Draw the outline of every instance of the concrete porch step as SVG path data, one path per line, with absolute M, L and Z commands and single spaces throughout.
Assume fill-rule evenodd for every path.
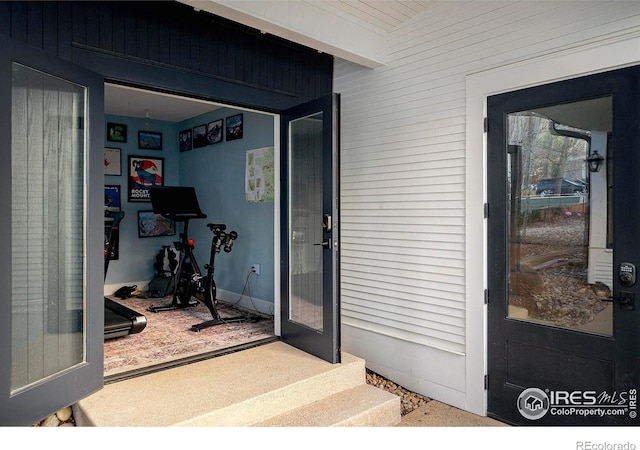
M 116 427 L 137 426 L 157 427 L 176 426 L 326 426 L 331 425 L 388 426 L 400 423 L 400 402 L 398 397 L 367 385 L 364 360 L 343 352 L 341 364 L 331 364 L 280 342 L 272 343 L 234 353 L 110 384 L 74 405 L 74 417 L 78 426 Z M 331 419 L 319 413 L 326 409 Z
M 322 427 L 337 426 L 352 426 L 356 427 L 369 426 L 391 426 L 400 423 L 400 397 L 369 385 L 365 384 L 333 395 L 310 404 L 259 423 L 253 426 L 275 427 L 318 426 Z

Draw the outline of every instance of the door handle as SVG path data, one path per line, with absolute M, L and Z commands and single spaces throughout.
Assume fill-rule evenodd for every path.
M 322 241 L 324 242 L 312 244 L 315 246 L 321 246 L 330 249 L 332 248 L 331 239 L 325 239 Z
M 332 220 L 332 216 L 329 214 L 324 214 L 323 217 L 322 224 L 323 230 L 326 234 L 327 233 L 331 232 L 333 227 Z
M 620 309 L 626 311 L 634 311 L 634 306 L 635 296 L 633 292 L 622 291 L 619 298 L 610 297 L 601 299 L 602 301 L 619 304 Z

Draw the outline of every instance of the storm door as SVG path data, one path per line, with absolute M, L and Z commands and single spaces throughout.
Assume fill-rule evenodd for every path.
M 101 222 L 103 199 L 103 80 L 100 76 L 6 38 L 0 38 L 0 45 L 3 49 L 0 65 L 0 133 L 3 137 L 0 196 L 2 206 L 0 252 L 2 256 L 0 320 L 0 425 L 29 425 L 99 389 L 103 381 L 103 334 L 102 239 Z
M 288 110 L 282 116 L 282 221 L 281 257 L 282 261 L 281 332 L 283 341 L 333 363 L 340 362 L 339 306 L 338 189 L 338 96 L 328 96 Z
M 636 395 L 639 384 L 639 313 L 636 268 L 640 261 L 640 135 L 639 131 L 640 69 L 634 67 L 489 97 L 488 102 L 488 330 L 488 414 L 510 423 L 528 425 L 591 425 L 638 424 Z

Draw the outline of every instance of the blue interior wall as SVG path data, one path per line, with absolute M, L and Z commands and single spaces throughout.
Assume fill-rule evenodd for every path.
M 190 233 L 196 240 L 196 256 L 201 266 L 208 260 L 211 234 L 205 223 L 223 223 L 227 225 L 227 231 L 236 230 L 239 235 L 230 253 L 221 252 L 216 256 L 215 279 L 217 287 L 238 293 L 242 291 L 252 264 L 261 263 L 261 276 L 251 276 L 251 297 L 273 302 L 274 298 L 273 242 L 274 202 L 248 203 L 245 198 L 245 172 L 247 151 L 274 145 L 274 120 L 272 116 L 224 108 L 180 123 L 180 129 L 188 129 L 239 113 L 243 114 L 244 138 L 231 141 L 226 141 L 180 153 L 180 184 L 184 186 L 195 186 L 201 208 L 208 218 L 191 222 Z
M 121 176 L 115 176 L 108 175 L 104 177 L 104 185 L 119 185 L 121 189 L 121 209 L 126 214 L 120 225 L 119 250 L 119 258 L 110 262 L 105 284 L 117 284 L 126 285 L 143 280 L 151 280 L 155 271 L 153 267 L 155 256 L 163 245 L 171 245 L 173 237 L 138 238 L 138 211 L 152 210 L 150 202 L 129 202 L 127 193 L 128 167 L 128 155 L 157 158 L 163 158 L 164 183 L 168 185 L 178 183 L 179 179 L 179 156 L 176 150 L 178 140 L 175 123 L 155 120 L 150 120 L 128 117 L 105 115 L 105 122 L 113 122 L 127 125 L 127 142 L 117 142 L 107 141 L 107 135 L 105 131 L 105 147 L 117 148 L 121 149 Z M 138 149 L 138 130 L 147 130 L 162 133 L 163 141 L 163 150 L 144 150 Z M 146 289 L 146 286 L 138 286 L 139 289 Z
M 196 240 L 195 253 L 202 271 L 208 261 L 212 235 L 206 223 L 226 223 L 229 230 L 236 230 L 239 236 L 230 253 L 222 252 L 216 255 L 215 278 L 217 288 L 240 294 L 243 290 L 252 264 L 261 264 L 261 276 L 251 276 L 250 291 L 252 298 L 274 302 L 274 262 L 273 240 L 274 202 L 248 203 L 245 198 L 246 151 L 274 145 L 274 121 L 273 116 L 224 108 L 178 123 L 144 119 L 107 115 L 104 121 L 127 124 L 128 137 L 126 143 L 105 142 L 105 147 L 121 148 L 121 176 L 105 176 L 104 185 L 119 185 L 121 189 L 121 202 L 125 217 L 120 227 L 119 260 L 111 261 L 105 283 L 109 285 L 128 285 L 145 280 L 150 281 L 154 274 L 154 258 L 163 245 L 172 245 L 182 230 L 179 226 L 175 237 L 138 238 L 137 212 L 151 209 L 150 202 L 129 202 L 127 194 L 128 155 L 164 158 L 165 186 L 193 186 L 196 190 L 201 209 L 209 217 L 190 221 L 189 234 Z M 243 139 L 226 141 L 184 152 L 179 152 L 178 137 L 180 131 L 228 117 L 239 113 L 243 114 Z M 163 136 L 163 150 L 138 150 L 137 132 L 148 128 L 152 131 L 161 132 Z M 137 286 L 143 290 L 147 286 Z

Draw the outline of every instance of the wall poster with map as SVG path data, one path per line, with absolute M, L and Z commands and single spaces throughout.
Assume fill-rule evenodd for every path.
M 245 183 L 246 201 L 250 203 L 259 202 L 274 202 L 274 146 L 259 149 L 249 150 L 246 154 L 246 170 Z

